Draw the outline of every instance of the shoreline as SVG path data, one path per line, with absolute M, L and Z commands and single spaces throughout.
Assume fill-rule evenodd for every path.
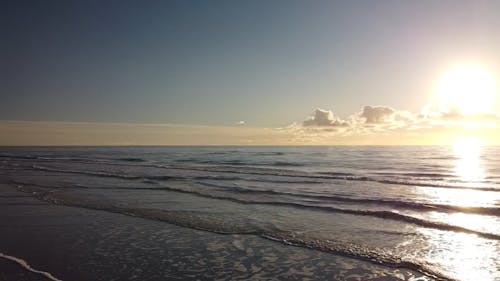
M 4 254 L 0 252 L 0 280 L 29 280 L 38 281 L 42 279 L 49 281 L 63 281 L 55 277 L 49 272 L 41 271 L 37 270 L 33 268 L 24 260 L 20 258 Z
M 417 277 L 431 279 L 411 270 L 390 268 L 375 265 L 371 263 L 304 248 L 291 246 L 250 235 L 238 235 L 218 234 L 135 217 L 95 210 L 50 204 L 39 200 L 17 190 L 13 186 L 0 183 L 0 190 L 4 196 L 0 198 L 0 216 L 5 223 L 1 225 L 0 240 L 0 251 L 25 261 L 34 269 L 50 273 L 58 280 L 100 281 L 109 280 L 224 280 L 243 279 L 266 280 L 270 279 L 287 280 L 321 280 L 328 279 L 341 280 L 353 275 L 381 277 L 385 280 L 406 280 Z

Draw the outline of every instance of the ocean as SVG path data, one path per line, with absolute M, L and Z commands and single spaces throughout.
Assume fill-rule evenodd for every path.
M 389 280 L 500 280 L 500 147 L 465 145 L 451 146 L 315 146 L 85 147 L 0 147 L 0 208 L 1 216 L 0 253 L 23 260 L 33 268 L 51 275 L 56 280 Z

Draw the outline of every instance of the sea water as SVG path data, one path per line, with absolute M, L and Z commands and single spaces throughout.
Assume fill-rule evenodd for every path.
M 50 204 L 72 206 L 128 215 L 193 229 L 245 238 L 270 240 L 288 247 L 301 247 L 393 269 L 406 269 L 418 272 L 430 278 L 460 280 L 500 280 L 500 147 L 452 146 L 407 146 L 385 147 L 379 146 L 241 147 L 178 147 L 36 147 L 0 148 L 0 177 L 20 190 Z

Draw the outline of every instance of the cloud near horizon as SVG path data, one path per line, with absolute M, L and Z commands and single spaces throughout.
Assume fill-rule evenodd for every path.
M 495 130 L 500 129 L 500 116 L 490 113 L 486 113 L 471 115 L 466 115 L 457 110 L 441 112 L 436 105 L 429 105 L 423 108 L 421 112 L 412 112 L 396 109 L 386 106 L 377 106 L 365 105 L 360 110 L 343 119 L 330 110 L 320 109 L 315 109 L 312 115 L 305 119 L 301 125 L 295 123 L 289 126 L 289 130 L 294 132 L 295 136 L 303 142 L 318 143 L 343 140 L 359 144 L 377 144 L 384 143 L 417 144 L 448 143 L 450 138 L 457 135 L 477 135 L 485 138 L 487 143 L 493 143 L 498 144 L 498 134 Z
M 365 118 L 365 123 L 382 123 L 389 119 L 393 117 L 395 110 L 389 107 L 377 106 L 371 107 L 373 106 L 364 106 L 360 114 L 359 115 L 360 117 Z
M 315 109 L 313 114 L 302 123 L 303 127 L 341 127 L 353 129 L 353 128 L 366 127 L 376 127 L 382 125 L 407 123 L 408 124 L 414 122 L 418 116 L 409 112 L 405 111 L 396 110 L 390 107 L 382 106 L 373 106 L 365 105 L 360 111 L 353 114 L 346 119 L 343 119 L 337 116 L 330 110 L 320 109 L 321 108 Z
M 303 126 L 307 126 L 306 127 L 310 126 L 331 127 L 348 127 L 349 123 L 335 116 L 332 112 L 332 111 L 320 109 L 316 109 L 314 112 L 313 116 L 309 117 L 307 120 L 303 121 Z
M 367 105 L 345 118 L 340 117 L 332 111 L 318 108 L 302 122 L 296 122 L 281 128 L 249 127 L 240 122 L 232 126 L 216 126 L 165 124 L 97 123 L 67 122 L 0 121 L 0 145 L 400 145 L 451 144 L 456 137 L 462 135 L 478 136 L 487 144 L 500 145 L 500 116 L 493 114 L 464 115 L 457 111 L 441 112 L 432 106 L 427 106 L 420 112 L 411 112 L 380 105 L 376 106 Z

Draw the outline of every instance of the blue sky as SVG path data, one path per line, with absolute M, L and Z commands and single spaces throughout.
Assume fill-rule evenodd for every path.
M 347 118 L 367 105 L 380 105 L 416 113 L 429 102 L 436 79 L 450 66 L 464 62 L 477 62 L 496 71 L 500 68 L 500 1 L 490 1 L 214 1 L 5 1 L 1 1 L 0 89 L 0 120 L 190 124 L 217 126 L 229 126 L 243 120 L 247 126 L 266 127 L 281 127 L 304 120 L 317 108 L 331 109 L 336 116 Z

